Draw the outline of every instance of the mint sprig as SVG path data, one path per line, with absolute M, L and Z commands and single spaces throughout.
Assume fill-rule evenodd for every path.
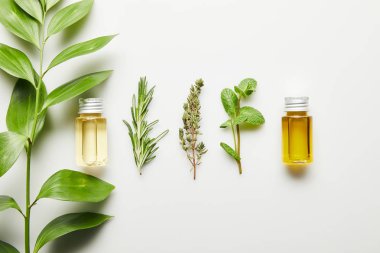
M 240 103 L 242 99 L 249 97 L 256 89 L 257 84 L 256 80 L 250 78 L 243 79 L 238 86 L 234 86 L 234 90 L 227 88 L 223 89 L 221 93 L 221 100 L 224 108 L 230 119 L 220 125 L 221 128 L 231 128 L 233 136 L 234 144 L 234 148 L 230 147 L 228 144 L 221 142 L 220 145 L 226 153 L 232 157 L 236 161 L 238 165 L 239 173 L 242 174 L 241 155 L 241 148 L 240 125 L 244 124 L 255 127 L 261 125 L 265 123 L 264 117 L 261 112 L 254 108 L 249 106 L 240 107 Z

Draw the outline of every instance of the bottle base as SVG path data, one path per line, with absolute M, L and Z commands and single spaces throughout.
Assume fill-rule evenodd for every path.
M 92 167 L 105 167 L 107 165 L 107 161 L 96 161 L 89 163 L 79 162 L 76 164 L 80 167 L 87 167 L 85 168 Z
M 294 166 L 303 166 L 312 164 L 313 161 L 311 160 L 290 160 L 292 161 L 287 160 L 283 160 L 283 162 L 285 165 Z

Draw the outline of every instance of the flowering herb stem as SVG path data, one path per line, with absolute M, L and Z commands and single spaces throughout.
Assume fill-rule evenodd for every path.
M 199 97 L 201 92 L 201 88 L 205 85 L 202 79 L 198 79 L 193 86 L 191 86 L 189 95 L 186 102 L 183 107 L 184 109 L 184 113 L 182 118 L 184 127 L 179 129 L 179 137 L 182 148 L 186 153 L 187 157 L 191 164 L 191 170 L 193 171 L 193 175 L 194 181 L 196 178 L 197 166 L 201 164 L 201 159 L 203 155 L 207 152 L 207 150 L 203 142 L 198 142 L 198 136 L 201 135 L 200 128 L 201 115 L 200 111 L 201 107 Z

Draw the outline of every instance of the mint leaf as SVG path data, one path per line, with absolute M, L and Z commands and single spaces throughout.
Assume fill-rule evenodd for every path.
M 245 98 L 252 94 L 256 89 L 257 83 L 257 81 L 251 78 L 247 78 L 243 80 L 242 80 L 239 85 L 234 87 L 235 92 L 239 94 L 243 97 Z
M 226 88 L 222 90 L 221 95 L 221 100 L 223 105 L 226 112 L 231 118 L 235 118 L 237 115 L 239 110 L 239 106 L 238 99 L 234 91 L 228 88 Z
M 225 151 L 228 154 L 232 157 L 237 161 L 240 161 L 241 159 L 239 155 L 237 154 L 235 150 L 225 143 L 221 142 L 220 145 Z
M 234 123 L 234 125 L 245 123 L 250 125 L 253 126 L 258 126 L 264 124 L 265 122 L 264 116 L 259 111 L 254 108 L 247 106 L 240 108 L 240 113 L 239 115 L 233 123 Z
M 228 120 L 226 121 L 220 125 L 220 128 L 225 128 L 233 126 L 232 125 L 232 120 Z

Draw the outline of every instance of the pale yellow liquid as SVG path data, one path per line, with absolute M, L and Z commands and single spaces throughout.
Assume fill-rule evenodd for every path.
M 313 159 L 312 144 L 312 117 L 308 116 L 306 112 L 287 112 L 287 115 L 282 118 L 282 129 L 283 151 L 283 162 L 287 164 L 293 165 L 298 164 L 307 164 L 311 163 Z
M 107 138 L 106 119 L 100 116 L 102 114 L 81 114 L 76 120 L 76 158 L 78 166 L 87 167 L 96 167 L 105 166 L 107 162 L 108 151 L 107 150 Z

